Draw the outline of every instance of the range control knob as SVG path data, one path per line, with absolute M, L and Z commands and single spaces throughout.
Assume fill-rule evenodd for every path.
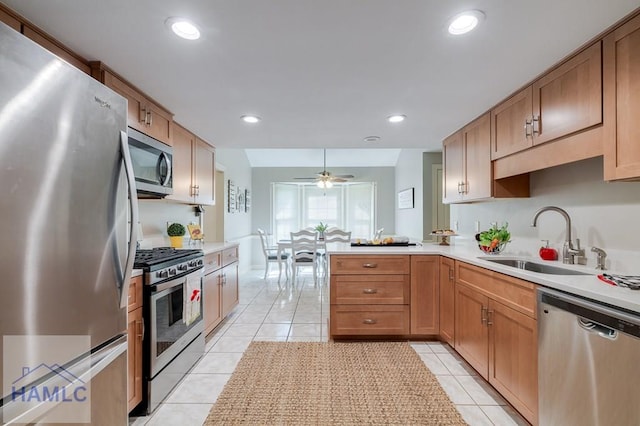
M 167 278 L 168 276 L 168 272 L 165 270 L 161 270 L 156 272 L 156 277 L 161 278 Z
M 175 268 L 171 268 L 170 270 L 169 268 L 169 275 L 171 275 L 172 276 L 177 274 L 177 270 Z
M 182 264 L 177 267 L 177 269 L 180 271 L 185 271 L 189 268 L 188 267 L 186 264 Z
M 203 260 L 201 259 L 197 261 L 197 266 L 202 266 L 203 264 Z

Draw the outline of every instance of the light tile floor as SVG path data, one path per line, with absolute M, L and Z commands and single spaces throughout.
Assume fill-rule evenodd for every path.
M 240 285 L 240 304 L 208 338 L 205 355 L 160 407 L 149 417 L 130 418 L 130 425 L 162 426 L 179 424 L 183 426 L 202 425 L 208 413 L 251 341 L 328 341 L 327 319 L 329 314 L 329 298 L 327 284 L 320 280 L 315 284 L 311 274 L 299 274 L 295 286 L 283 280 L 278 284 L 276 272 L 263 281 L 264 270 L 253 270 L 239 275 Z M 449 346 L 438 342 L 412 342 L 411 344 L 428 368 L 432 371 L 463 417 L 471 425 L 527 425 L 528 423 Z

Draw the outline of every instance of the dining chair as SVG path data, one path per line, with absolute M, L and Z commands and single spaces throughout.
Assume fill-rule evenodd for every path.
M 318 241 L 318 231 L 302 230 L 290 233 L 292 254 L 291 255 L 292 279 L 295 284 L 296 276 L 298 267 L 307 266 L 311 266 L 313 269 L 314 282 L 317 278 Z
M 351 242 L 351 231 L 345 231 L 338 228 L 330 228 L 329 230 L 325 231 L 324 236 L 325 249 L 320 252 L 320 257 L 323 269 L 323 274 L 326 274 L 328 264 L 327 260 L 326 251 L 326 244 L 330 243 L 334 243 L 338 242 L 347 243 Z
M 289 277 L 287 264 L 290 254 L 286 252 L 280 252 L 280 258 L 278 258 L 278 247 L 276 246 L 269 245 L 268 241 L 268 237 L 265 231 L 259 228 L 257 229 L 258 233 L 260 237 L 262 248 L 263 253 L 265 257 L 265 274 L 263 279 L 266 279 L 269 271 L 269 267 L 270 263 L 278 263 L 279 273 L 278 279 L 280 280 L 281 276 L 282 268 L 282 261 L 286 262 L 285 263 L 285 271 L 287 279 Z

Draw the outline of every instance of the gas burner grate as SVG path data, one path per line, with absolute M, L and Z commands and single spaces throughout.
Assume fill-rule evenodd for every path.
M 136 251 L 134 263 L 134 268 L 143 268 L 173 260 L 185 258 L 197 254 L 202 254 L 202 250 L 192 249 L 176 249 L 169 247 L 158 247 L 158 248 L 138 250 Z

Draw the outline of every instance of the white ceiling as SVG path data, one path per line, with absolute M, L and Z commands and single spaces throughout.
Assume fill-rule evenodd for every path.
M 73 0 L 0 0 L 88 60 L 101 60 L 173 112 L 176 120 L 218 147 L 259 149 L 248 153 L 253 165 L 265 165 L 268 157 L 263 149 L 280 148 L 417 148 L 437 152 L 443 138 L 484 111 L 640 5 L 637 0 L 472 0 L 452 1 L 428 0 Z M 487 18 L 472 34 L 456 37 L 446 34 L 447 19 L 466 9 L 481 9 Z M 194 43 L 174 37 L 163 23 L 170 16 L 186 16 L 200 26 L 203 37 Z M 303 161 L 291 152 L 278 151 L 268 154 L 283 164 L 283 160 Z M 238 118 L 244 114 L 257 114 L 264 119 L 257 125 L 247 125 Z M 407 114 L 406 122 L 390 125 L 384 118 L 393 113 Z M 378 135 L 382 139 L 374 144 L 363 141 L 364 136 Z M 362 160 L 364 155 L 356 154 L 349 157 Z

